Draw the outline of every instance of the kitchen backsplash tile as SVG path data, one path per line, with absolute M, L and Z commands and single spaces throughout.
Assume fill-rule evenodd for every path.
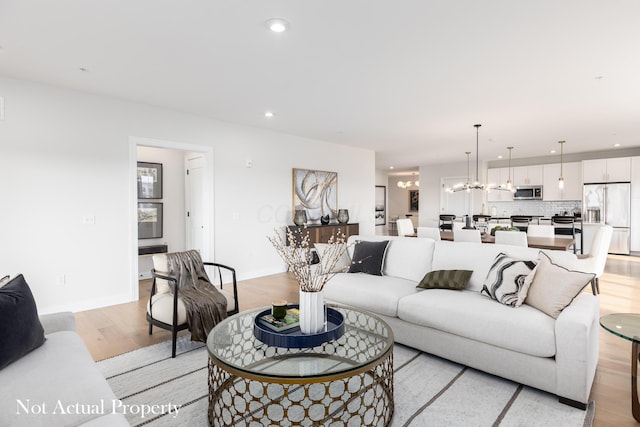
M 582 201 L 543 201 L 525 200 L 527 201 L 497 202 L 492 202 L 488 203 L 488 207 L 487 214 L 492 215 L 492 208 L 495 207 L 496 215 L 507 217 L 513 215 L 540 215 L 546 217 L 550 217 L 554 215 L 561 215 L 566 212 L 570 214 L 581 211 Z

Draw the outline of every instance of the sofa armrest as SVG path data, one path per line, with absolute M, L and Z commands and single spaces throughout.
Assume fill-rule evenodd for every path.
M 555 328 L 556 342 L 557 384 L 558 396 L 566 398 L 583 403 L 587 403 L 594 377 L 599 355 L 599 299 L 595 296 L 584 293 L 580 293 L 570 305 L 563 310 L 557 319 Z
M 43 315 L 40 316 L 40 321 L 45 331 L 45 335 L 50 334 L 55 332 L 66 331 L 76 331 L 76 322 L 73 313 L 69 312 L 58 312 L 60 313 L 55 313 Z

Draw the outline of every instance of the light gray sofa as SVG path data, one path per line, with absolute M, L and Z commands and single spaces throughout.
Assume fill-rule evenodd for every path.
M 354 273 L 338 273 L 325 285 L 324 296 L 327 301 L 353 306 L 373 312 L 385 320 L 392 328 L 396 342 L 499 376 L 555 394 L 565 403 L 583 408 L 588 401 L 598 359 L 599 347 L 599 299 L 583 291 L 555 319 L 526 304 L 516 308 L 506 306 L 480 294 L 483 282 L 497 253 L 504 252 L 518 259 L 537 260 L 539 249 L 501 245 L 437 241 L 427 238 L 417 238 L 378 236 L 351 236 L 348 241 L 364 240 L 371 241 L 389 240 L 382 276 Z M 465 290 L 417 289 L 417 285 L 428 271 L 453 269 L 473 270 L 473 274 Z M 544 251 L 555 262 L 572 270 L 577 260 L 573 252 Z
M 98 370 L 91 356 L 80 337 L 75 331 L 75 320 L 72 313 L 58 313 L 49 315 L 39 316 L 45 331 L 46 341 L 42 345 L 0 371 L 0 426 L 91 426 L 129 426 L 123 415 L 113 412 L 113 402 L 117 400 L 106 380 Z

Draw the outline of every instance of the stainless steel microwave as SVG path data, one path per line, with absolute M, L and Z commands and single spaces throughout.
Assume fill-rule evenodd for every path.
M 520 186 L 515 188 L 516 190 L 513 196 L 514 200 L 542 200 L 543 196 L 543 186 Z

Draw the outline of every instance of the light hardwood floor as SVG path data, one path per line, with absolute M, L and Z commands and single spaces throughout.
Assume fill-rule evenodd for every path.
M 170 338 L 170 333 L 154 327 L 153 335 L 148 335 L 148 325 L 145 318 L 146 297 L 149 293 L 150 281 L 142 281 L 140 291 L 141 301 L 99 309 L 76 313 L 79 332 L 95 360 L 100 360 L 166 340 Z M 600 329 L 600 357 L 591 396 L 596 403 L 595 427 L 610 427 L 639 426 L 631 414 L 630 379 L 631 343 Z M 601 315 L 619 312 L 631 312 L 640 313 L 640 257 L 609 256 L 605 273 L 600 280 Z M 294 279 L 287 273 L 238 282 L 240 310 L 269 305 L 272 300 L 285 298 L 290 301 L 298 301 L 297 285 Z M 181 334 L 189 334 L 185 330 Z

